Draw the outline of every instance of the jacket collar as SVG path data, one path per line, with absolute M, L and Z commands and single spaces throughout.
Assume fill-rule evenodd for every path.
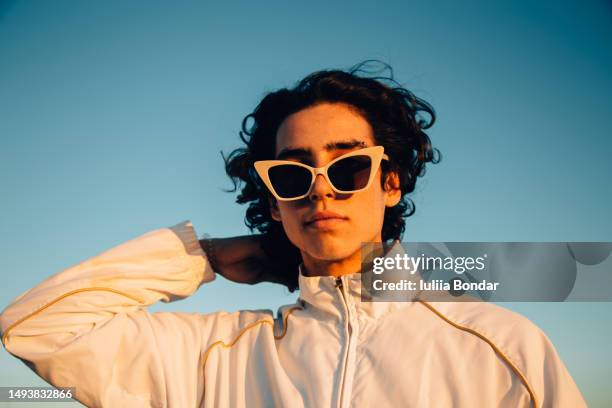
M 368 268 L 364 271 L 341 276 L 342 290 L 338 285 L 337 277 L 331 276 L 304 276 L 303 271 L 303 262 L 299 266 L 299 278 L 300 300 L 306 307 L 310 306 L 324 313 L 340 316 L 347 310 L 359 314 L 364 314 L 373 318 L 378 318 L 394 310 L 411 305 L 417 293 L 413 292 L 392 293 L 388 292 L 371 294 L 362 286 L 362 274 L 368 274 L 374 278 L 378 275 L 373 275 L 372 268 Z M 398 254 L 403 255 L 405 251 L 399 240 L 395 240 L 387 252 L 385 256 L 394 257 Z M 384 274 L 399 273 L 395 270 L 390 270 Z M 418 274 L 413 277 L 418 278 Z M 405 271 L 401 272 L 405 275 Z

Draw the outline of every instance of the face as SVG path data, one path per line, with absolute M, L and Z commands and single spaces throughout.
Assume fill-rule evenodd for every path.
M 307 197 L 293 201 L 278 201 L 271 197 L 270 206 L 272 217 L 277 221 L 281 221 L 284 229 L 291 242 L 301 250 L 303 257 L 310 257 L 320 260 L 331 261 L 345 259 L 360 250 L 362 242 L 381 242 L 381 233 L 384 217 L 385 208 L 396 205 L 401 197 L 397 176 L 393 172 L 386 182 L 385 189 L 381 188 L 381 169 L 379 168 L 371 185 L 367 189 L 351 194 L 339 194 L 334 191 L 322 175 L 318 175 Z M 366 119 L 348 105 L 337 103 L 322 103 L 292 114 L 283 121 L 277 132 L 275 158 L 300 162 L 315 167 L 321 167 L 337 157 L 355 150 L 376 145 L 372 128 Z M 332 211 L 341 217 L 312 223 L 307 223 L 316 212 Z

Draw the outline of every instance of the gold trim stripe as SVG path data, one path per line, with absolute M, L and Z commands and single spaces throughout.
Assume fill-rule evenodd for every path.
M 83 288 L 74 290 L 66 293 L 53 300 L 40 308 L 20 319 L 19 319 L 8 327 L 6 331 L 2 337 L 2 342 L 6 349 L 6 340 L 11 330 L 20 324 L 41 312 L 52 305 L 69 296 L 73 295 L 77 293 L 88 291 L 106 291 L 115 293 L 129 298 L 136 301 L 142 305 L 145 303 L 142 299 L 114 289 L 105 287 L 92 287 L 90 288 Z
M 489 344 L 493 349 L 520 379 L 524 385 L 526 387 L 532 401 L 534 408 L 538 407 L 537 399 L 534 391 L 524 375 L 508 357 L 496 346 L 494 342 L 479 332 L 468 327 L 463 326 L 451 320 L 427 302 L 419 299 L 418 301 L 443 320 L 454 327 L 474 335 Z
M 274 321 L 267 319 L 260 319 L 249 324 L 241 329 L 237 336 L 229 343 L 225 343 L 224 341 L 220 340 L 216 341 L 209 346 L 206 350 L 204 354 L 203 364 L 203 368 L 205 371 L 205 366 L 209 355 L 213 348 L 217 346 L 220 346 L 224 348 L 230 348 L 234 346 L 244 333 L 250 329 L 255 327 L 261 324 L 267 324 L 274 328 Z M 303 310 L 302 306 L 294 306 L 287 311 L 283 320 L 283 325 L 284 329 L 281 335 L 277 336 L 275 334 L 274 339 L 279 340 L 281 339 L 286 335 L 288 327 L 288 318 L 291 313 L 295 310 Z
M 203 378 L 204 387 L 205 385 L 205 368 L 209 354 L 215 346 L 220 346 L 224 348 L 229 348 L 233 347 L 245 332 L 261 324 L 269 324 L 274 330 L 274 320 L 262 319 L 251 323 L 241 329 L 237 336 L 228 344 L 221 340 L 216 341 L 207 348 L 204 354 L 202 366 Z M 294 306 L 289 309 L 285 315 L 283 321 L 283 332 L 278 336 L 274 335 L 275 340 L 280 340 L 285 336 L 288 330 L 288 318 L 291 313 L 296 310 L 303 310 L 303 307 L 299 306 Z M 205 390 L 203 390 L 202 399 L 205 397 Z M 202 406 L 202 400 L 201 400 L 198 406 Z
M 487 343 L 504 361 L 520 379 L 529 393 L 535 408 L 538 406 L 536 396 L 531 386 L 524 375 L 508 357 L 496 346 L 494 342 L 482 334 L 468 327 L 463 326 L 451 320 L 431 305 L 423 300 L 418 301 L 443 320 L 449 324 L 456 328 L 474 335 Z M 1 339 L 6 349 L 6 340 L 12 329 L 27 320 L 43 311 L 54 304 L 67 297 L 81 292 L 92 291 L 106 291 L 118 294 L 129 298 L 136 301 L 140 304 L 144 304 L 144 300 L 117 290 L 111 288 L 101 287 L 92 287 L 73 290 L 62 295 L 40 308 L 16 321 L 8 327 Z M 206 363 L 211 351 L 217 346 L 225 348 L 231 348 L 237 343 L 244 333 L 260 324 L 267 324 L 274 328 L 274 321 L 267 319 L 262 319 L 251 323 L 243 328 L 235 338 L 229 343 L 219 340 L 211 344 L 204 353 L 203 370 L 205 372 Z M 289 309 L 284 318 L 283 322 L 284 330 L 279 336 L 273 336 L 277 340 L 282 339 L 286 334 L 288 330 L 288 318 L 291 313 L 297 309 L 302 310 L 302 307 L 297 306 Z

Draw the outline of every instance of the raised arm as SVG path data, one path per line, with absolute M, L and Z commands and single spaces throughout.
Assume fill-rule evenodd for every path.
M 0 315 L 0 329 L 4 346 L 10 353 L 19 358 L 45 380 L 58 387 L 76 387 L 76 399 L 89 406 L 195 406 L 201 395 L 203 386 L 198 368 L 203 340 L 213 335 L 225 313 L 206 315 L 187 313 L 149 313 L 145 308 L 159 300 L 169 302 L 184 298 L 194 293 L 201 284 L 216 278 L 190 222 L 185 221 L 172 227 L 152 231 L 108 250 L 54 275 L 16 298 Z

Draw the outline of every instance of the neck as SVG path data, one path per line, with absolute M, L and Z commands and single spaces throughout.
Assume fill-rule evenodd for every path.
M 303 251 L 302 250 L 303 267 L 305 276 L 339 276 L 361 272 L 362 254 L 361 246 L 347 257 L 341 259 L 331 260 L 327 260 L 315 258 Z M 382 243 L 382 238 L 380 232 L 374 239 L 366 242 L 375 242 Z

